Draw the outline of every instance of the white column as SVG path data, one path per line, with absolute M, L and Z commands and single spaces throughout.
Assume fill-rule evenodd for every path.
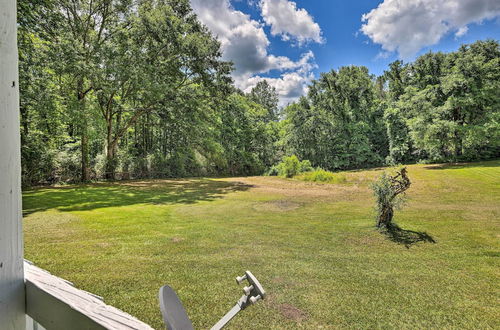
M 23 272 L 23 255 L 20 174 L 20 144 L 18 58 L 17 45 L 16 0 L 0 0 L 0 329 L 25 329 L 24 277 Z

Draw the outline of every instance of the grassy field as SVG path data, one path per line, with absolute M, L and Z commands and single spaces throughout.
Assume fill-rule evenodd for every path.
M 243 312 L 231 324 L 231 329 L 310 328 L 498 328 L 500 316 L 500 161 L 461 165 L 409 165 L 409 175 L 413 183 L 408 193 L 410 199 L 405 209 L 396 213 L 396 221 L 404 230 L 399 237 L 387 237 L 375 230 L 373 200 L 368 186 L 380 170 L 345 172 L 346 183 L 320 184 L 269 177 L 135 181 L 120 183 L 42 188 L 24 192 L 25 257 L 37 265 L 73 282 L 79 287 L 104 297 L 106 302 L 124 310 L 159 329 L 163 327 L 158 306 L 157 291 L 164 283 L 176 289 L 197 329 L 210 328 L 241 296 L 241 288 L 235 284 L 234 277 L 249 269 L 256 275 L 269 293 L 267 300 Z

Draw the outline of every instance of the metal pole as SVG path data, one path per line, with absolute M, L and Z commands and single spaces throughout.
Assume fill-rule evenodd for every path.
M 241 312 L 241 308 L 239 304 L 236 304 L 229 312 L 214 325 L 211 329 L 212 330 L 219 330 L 223 328 L 240 310 Z

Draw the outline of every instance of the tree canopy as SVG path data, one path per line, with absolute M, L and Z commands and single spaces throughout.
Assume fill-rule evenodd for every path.
M 427 53 L 411 63 L 393 62 L 379 78 L 371 74 L 366 67 L 348 66 L 322 74 L 310 83 L 307 95 L 283 108 L 279 108 L 279 95 L 267 80 L 261 80 L 247 95 L 235 87 L 231 79 L 232 64 L 222 60 L 220 43 L 198 20 L 187 0 L 63 0 L 18 0 L 21 109 L 22 175 L 24 185 L 65 181 L 151 177 L 173 177 L 207 175 L 243 175 L 262 174 L 286 156 L 294 155 L 310 161 L 312 166 L 332 170 L 374 166 L 406 162 L 478 160 L 500 156 L 500 45 L 494 40 L 479 41 L 449 53 Z

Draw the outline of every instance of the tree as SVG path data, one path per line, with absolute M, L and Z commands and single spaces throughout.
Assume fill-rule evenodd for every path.
M 394 106 L 389 106 L 384 113 L 384 121 L 386 128 L 386 132 L 388 140 L 388 155 L 386 158 L 386 163 L 390 165 L 397 165 L 395 164 L 411 161 L 413 156 L 412 153 L 413 147 L 409 133 L 409 129 L 405 119 L 405 116 L 401 108 Z
M 375 77 L 364 67 L 351 66 L 325 73 L 311 83 L 307 94 L 285 108 L 282 114 L 278 109 L 278 94 L 268 81 L 262 80 L 247 96 L 233 85 L 230 76 L 231 64 L 221 60 L 220 45 L 192 12 L 188 0 L 62 0 L 18 0 L 18 22 L 21 128 L 22 179 L 24 185 L 95 178 L 113 179 L 118 171 L 122 178 L 261 174 L 287 155 L 293 155 L 329 170 L 355 168 L 404 162 L 477 160 L 500 157 L 500 46 L 495 40 L 478 41 L 451 53 L 428 53 L 411 63 L 393 62 L 382 76 Z
M 302 99 L 297 103 L 291 105 L 285 109 L 288 130 L 287 139 L 290 153 L 296 153 L 301 159 L 308 159 L 316 166 L 331 170 L 351 168 L 379 164 L 383 161 L 379 153 L 385 154 L 386 146 L 385 129 L 383 123 L 383 107 L 377 99 L 375 91 L 375 80 L 368 72 L 367 67 L 360 67 L 350 66 L 341 68 L 337 71 L 322 74 L 320 78 L 312 82 L 307 97 Z
M 409 151 L 412 146 L 415 150 L 411 151 L 417 159 L 428 159 L 432 161 L 449 161 L 468 160 L 494 157 L 499 155 L 500 146 L 498 121 L 500 109 L 500 97 L 497 92 L 500 86 L 500 47 L 498 42 L 490 41 L 479 41 L 469 46 L 462 46 L 458 52 L 445 55 L 440 53 L 434 54 L 430 53 L 423 56 L 410 66 L 411 83 L 386 114 L 390 126 L 391 154 L 395 154 L 394 150 Z M 402 154 L 393 158 L 402 160 L 409 159 Z M 402 134 L 393 134 L 396 126 Z
M 383 228 L 387 229 L 394 225 L 392 222 L 394 214 L 394 209 L 399 207 L 404 203 L 405 199 L 404 193 L 409 188 L 411 183 L 407 175 L 407 171 L 405 167 L 401 167 L 392 175 L 385 172 L 379 177 L 378 181 L 372 184 L 372 189 L 374 192 L 376 198 L 377 210 L 377 221 L 376 226 L 379 228 Z
M 265 167 L 265 153 L 267 138 L 265 118 L 267 117 L 267 110 L 260 105 L 237 93 L 232 93 L 224 105 L 221 113 L 220 134 L 220 139 L 223 150 L 226 165 L 224 167 L 228 174 L 235 175 L 248 175 L 263 174 Z
M 81 180 L 86 181 L 90 180 L 89 148 L 89 100 L 91 93 L 103 88 L 95 85 L 95 77 L 100 75 L 100 71 L 107 69 L 103 65 L 103 57 L 107 56 L 106 45 L 111 42 L 115 34 L 123 25 L 123 21 L 132 5 L 129 0 L 97 0 L 93 1 L 77 0 L 65 0 L 60 2 L 57 9 L 62 15 L 58 36 L 51 41 L 54 51 L 53 58 L 57 58 L 59 64 L 58 73 L 67 77 L 68 90 L 73 90 L 67 97 L 67 104 L 73 111 L 73 122 L 77 123 L 77 128 L 81 143 Z
M 408 69 L 406 65 L 404 65 L 402 61 L 398 60 L 389 64 L 389 70 L 384 71 L 383 78 L 388 84 L 388 95 L 391 101 L 397 101 L 404 91 L 408 84 Z
M 408 65 L 404 65 L 402 61 L 398 60 L 389 64 L 389 69 L 385 71 L 381 77 L 387 84 L 388 92 L 386 95 L 386 102 L 387 106 L 384 112 L 384 117 L 383 121 L 385 125 L 388 143 L 388 155 L 385 162 L 392 165 L 411 160 L 413 150 L 409 134 L 409 130 L 405 120 L 405 116 L 400 109 L 395 104 L 404 93 L 409 84 L 408 81 L 411 77 Z
M 51 53 L 51 45 L 50 41 L 57 32 L 59 15 L 54 10 L 55 5 L 52 1 L 46 0 L 28 1 L 22 0 L 17 2 L 18 20 L 19 74 L 21 134 L 22 183 L 26 186 L 53 179 L 53 171 L 56 161 L 56 151 L 64 142 L 66 137 L 65 126 L 65 115 L 59 92 L 59 78 L 55 73 Z
M 123 138 L 127 131 L 140 117 L 152 112 L 172 111 L 172 107 L 182 102 L 189 103 L 190 94 L 182 92 L 195 84 L 199 90 L 205 88 L 214 95 L 220 95 L 217 89 L 227 82 L 227 76 L 230 71 L 230 64 L 219 60 L 221 55 L 219 42 L 197 20 L 190 7 L 188 1 L 160 2 L 145 1 L 139 5 L 137 12 L 132 11 L 128 13 L 127 20 L 123 22 L 123 28 L 117 29 L 112 42 L 102 47 L 107 55 L 102 60 L 105 69 L 98 74 L 93 82 L 99 89 L 96 93 L 100 109 L 106 125 L 106 168 L 107 178 L 114 179 L 114 174 L 117 163 L 116 157 L 119 141 Z M 198 98 L 209 97 L 210 93 L 197 93 Z
M 306 97 L 301 97 L 299 101 L 288 106 L 284 110 L 285 117 L 283 131 L 283 135 L 282 139 L 285 145 L 286 152 L 290 154 L 297 154 L 300 158 L 311 160 L 315 166 L 324 166 L 330 163 L 332 155 L 325 150 L 325 141 L 328 137 L 329 127 L 326 112 L 322 109 L 313 107 Z
M 256 103 L 264 107 L 268 112 L 267 121 L 278 121 L 280 116 L 279 112 L 278 103 L 279 99 L 278 94 L 275 87 L 272 86 L 265 80 L 260 81 L 254 86 L 249 94 L 249 98 Z

